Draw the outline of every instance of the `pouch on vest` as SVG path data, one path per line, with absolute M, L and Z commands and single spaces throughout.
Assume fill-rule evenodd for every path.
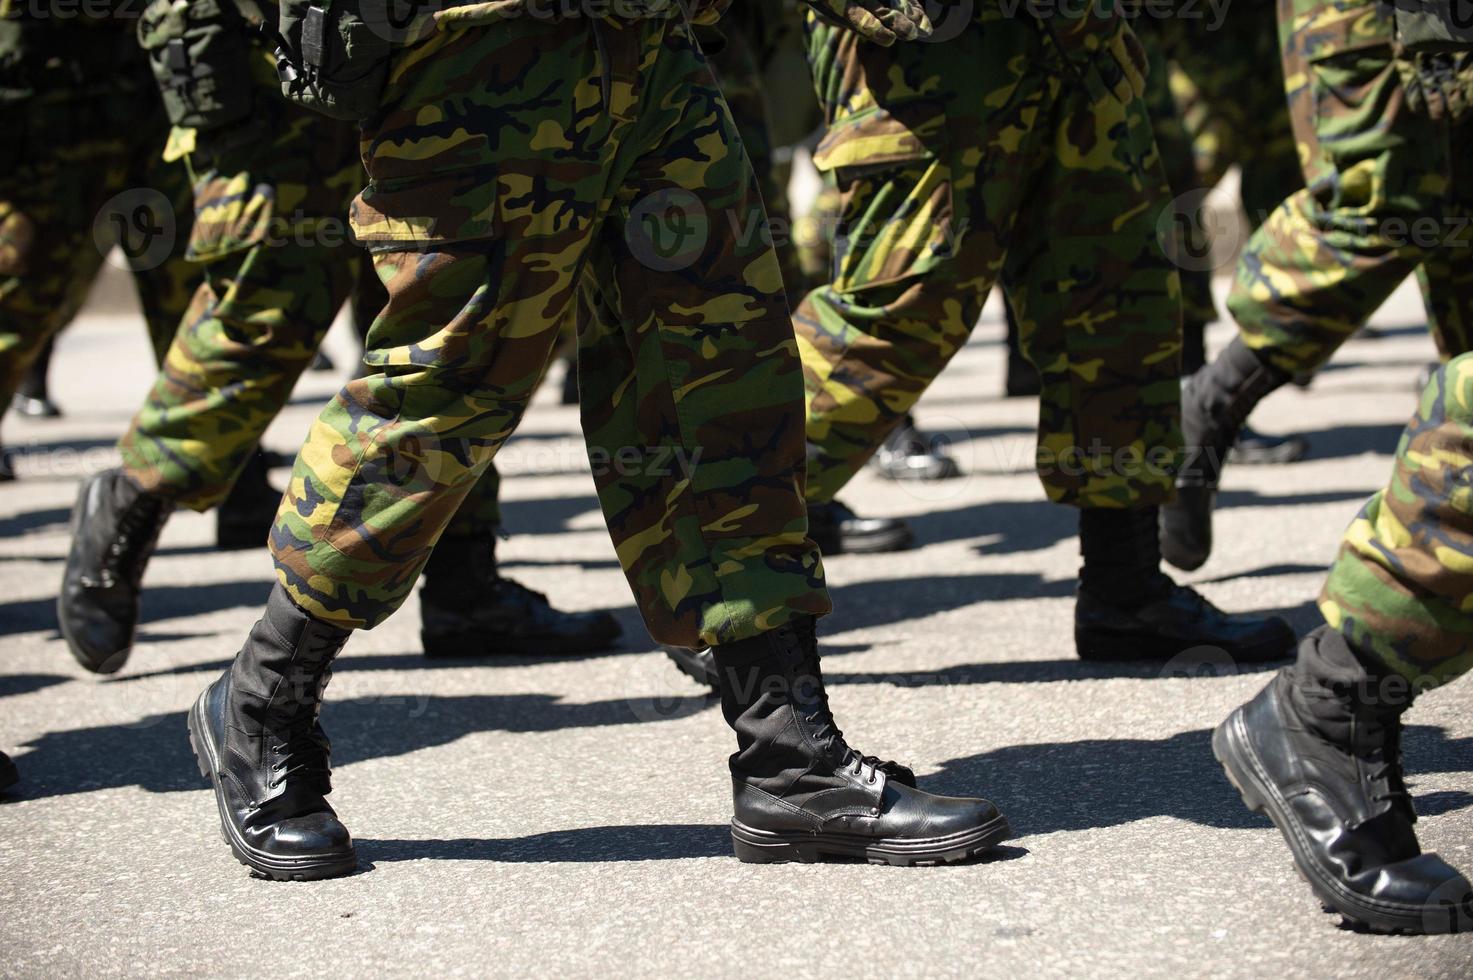
M 153 0 L 144 10 L 138 25 L 138 42 L 146 52 L 165 105 L 167 115 L 172 125 L 207 131 L 235 123 L 250 115 L 252 104 L 250 76 L 251 39 L 250 29 L 231 0 Z
M 407 42 L 426 22 L 419 4 L 392 0 L 280 0 L 279 40 L 284 46 L 278 53 L 278 67 L 283 93 L 294 102 L 333 118 L 358 121 L 371 116 L 378 108 L 387 77 L 392 49 Z
M 1473 0 L 1394 0 L 1397 37 L 1405 51 L 1473 49 Z

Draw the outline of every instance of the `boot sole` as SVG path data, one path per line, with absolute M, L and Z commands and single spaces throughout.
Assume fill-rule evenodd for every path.
M 67 618 L 64 593 L 57 598 L 56 605 L 58 629 L 75 661 L 91 673 L 106 675 L 116 673 L 125 665 L 131 653 L 131 645 L 100 660 L 94 659 L 82 649 L 67 627 Z M 75 547 L 79 531 L 78 519 L 92 481 L 90 477 L 83 481 L 69 519 L 68 527 L 71 543 L 67 559 L 70 563 L 71 549 Z
M 205 697 L 203 693 L 190 710 L 187 720 L 189 739 L 200 773 L 212 786 L 220 819 L 222 839 L 228 844 L 235 859 L 258 875 L 275 881 L 310 881 L 346 876 L 357 869 L 357 854 L 286 858 L 265 854 L 253 848 L 239 836 L 228 817 L 220 780 L 219 758 L 202 713 Z
M 1446 930 L 1431 929 L 1447 910 L 1378 902 L 1351 892 L 1337 881 L 1324 875 L 1310 855 L 1309 843 L 1283 796 L 1267 777 L 1248 740 L 1241 709 L 1237 709 L 1213 732 L 1212 751 L 1228 779 L 1249 809 L 1267 817 L 1274 823 L 1289 846 L 1297 873 L 1307 882 L 1315 895 L 1328 909 L 1340 913 L 1353 926 L 1385 933 L 1422 933 L 1439 931 L 1457 931 L 1457 921 L 1451 922 Z
M 900 867 L 931 866 L 964 862 L 994 848 L 1012 834 L 1005 816 L 1000 815 L 985 825 L 945 837 L 918 839 L 878 839 L 856 835 L 761 831 L 746 826 L 736 819 L 732 820 L 731 831 L 735 855 L 742 863 L 816 863 L 832 859 L 862 859 L 871 864 L 883 864 Z
M 813 539 L 819 546 L 820 552 L 825 555 L 850 554 L 874 554 L 898 552 L 910 549 L 914 543 L 914 532 L 907 528 L 880 535 L 867 536 L 861 539 L 851 539 L 846 542 L 843 538 L 817 537 Z
M 613 648 L 621 634 L 618 629 L 580 638 L 555 638 L 533 639 L 483 632 L 471 632 L 431 635 L 421 631 L 422 652 L 429 659 L 460 659 L 537 656 L 569 656 L 599 653 Z
M 1239 648 L 1216 647 L 1211 644 L 1193 644 L 1146 634 L 1089 632 L 1075 629 L 1076 654 L 1080 660 L 1109 662 L 1132 661 L 1166 661 L 1189 650 L 1219 649 L 1232 660 L 1247 663 L 1266 663 L 1289 658 L 1295 648 L 1295 639 L 1291 632 L 1280 641 Z

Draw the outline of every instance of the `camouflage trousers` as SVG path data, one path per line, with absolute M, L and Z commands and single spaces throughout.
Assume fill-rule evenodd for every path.
M 336 314 L 353 290 L 366 253 L 348 237 L 347 208 L 362 179 L 356 126 L 327 120 L 287 103 L 277 91 L 273 70 L 263 51 L 256 81 L 256 108 L 251 125 L 261 138 L 215 135 L 216 146 L 196 146 L 200 134 L 176 129 L 170 147 L 188 154 L 194 185 L 194 222 L 187 255 L 204 275 L 165 354 L 160 373 L 120 444 L 126 472 L 145 489 L 193 510 L 206 510 L 220 503 L 315 355 Z M 487 534 L 499 525 L 498 486 L 493 472 L 457 516 L 455 534 Z
M 7 406 L 36 355 L 76 316 L 118 235 L 117 221 L 122 223 L 128 260 L 156 358 L 163 355 L 198 279 L 198 271 L 183 259 L 183 244 L 188 235 L 188 178 L 182 166 L 166 164 L 159 157 L 167 132 L 161 103 L 136 89 L 114 83 L 98 91 L 58 90 L 6 106 L 6 139 L 20 142 L 13 164 L 0 167 L 0 412 Z
M 1320 366 L 1353 334 L 1407 276 L 1417 271 L 1427 298 L 1433 335 L 1444 359 L 1473 349 L 1473 155 L 1467 149 L 1473 142 L 1473 50 L 1454 54 L 1443 97 L 1430 99 L 1407 60 L 1393 52 L 1394 21 L 1389 9 L 1368 0 L 1281 0 L 1280 29 L 1291 114 L 1305 164 L 1306 187 L 1283 202 L 1254 234 L 1239 264 L 1228 304 L 1246 342 L 1282 370 L 1297 374 Z
M 499 20 L 485 9 L 483 23 L 468 14 L 396 55 L 381 108 L 362 135 L 370 183 L 353 204 L 353 229 L 372 249 L 390 301 L 370 332 L 365 359 L 373 373 L 347 384 L 316 421 L 300 454 L 270 540 L 279 577 L 299 606 L 343 627 L 372 627 L 390 615 L 406 595 L 451 515 L 517 425 L 581 284 L 596 314 L 579 326 L 579 364 L 583 425 L 603 514 L 649 630 L 661 642 L 693 646 L 729 642 L 829 608 L 817 549 L 808 538 L 804 504 L 801 372 L 775 254 L 763 240 L 761 198 L 727 108 L 689 29 L 676 20 Z
M 764 83 L 762 38 L 757 31 L 756 17 L 779 17 L 785 14 L 782 4 L 764 0 L 758 8 L 743 7 L 727 15 L 720 25 L 723 44 L 710 61 L 753 169 L 768 218 L 767 226 L 781 266 L 784 284 L 793 296 L 805 291 L 808 285 L 794 240 L 793 227 L 786 186 L 787 168 L 777 166 L 771 122 L 771 94 Z M 807 99 L 807 91 L 798 94 Z
M 1191 147 L 1201 187 L 1217 186 L 1232 165 L 1240 167 L 1240 198 L 1253 228 L 1303 183 L 1284 91 L 1274 0 L 1242 0 L 1224 8 L 1225 18 L 1217 25 L 1208 18 L 1178 19 L 1164 51 L 1168 60 L 1167 82 Z
M 950 39 L 882 48 L 811 21 L 810 57 L 829 128 L 814 161 L 833 174 L 844 201 L 836 235 L 833 281 L 805 298 L 795 317 L 808 387 L 809 500 L 826 502 L 849 480 L 967 340 L 993 283 L 1000 283 L 1020 321 L 1022 349 L 1042 374 L 1037 470 L 1052 501 L 1090 507 L 1123 507 L 1160 503 L 1172 494 L 1171 472 L 1179 447 L 1180 298 L 1178 277 L 1158 244 L 1156 226 L 1170 197 L 1132 63 L 1134 39 L 1116 19 L 1087 58 L 1062 53 L 1052 33 L 1028 16 L 1009 17 L 991 1 Z
M 1349 528 L 1319 602 L 1326 620 L 1355 644 L 1419 686 L 1428 688 L 1452 679 L 1473 667 L 1473 353 L 1450 360 L 1433 378 L 1401 440 L 1389 487 L 1372 497 Z

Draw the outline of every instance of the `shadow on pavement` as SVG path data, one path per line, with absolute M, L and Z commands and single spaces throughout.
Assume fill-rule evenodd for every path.
M 592 863 L 733 857 L 728 825 L 698 824 L 608 826 L 555 831 L 508 839 L 360 839 L 355 842 L 360 855 L 360 870 L 373 870 L 377 861 L 392 862 L 426 860 L 474 860 L 516 863 Z M 986 864 L 1017 859 L 1030 853 L 1024 848 L 1003 845 L 967 864 Z
M 64 531 L 70 518 L 70 506 L 25 512 L 0 519 L 0 538 L 16 537 L 24 534 L 55 530 Z
M 708 708 L 713 702 L 704 694 L 655 699 L 623 698 L 584 704 L 563 702 L 550 694 L 439 696 L 410 695 L 328 701 L 323 710 L 323 725 L 334 740 L 334 766 L 412 753 L 421 749 L 445 745 L 475 732 L 493 731 L 526 733 L 625 725 L 683 717 Z M 18 798 L 31 799 L 131 786 L 158 793 L 204 788 L 187 741 L 184 711 L 153 715 L 132 724 L 107 725 L 49 733 L 21 746 L 30 750 L 16 759 L 28 776 Z
M 1006 813 L 1017 836 L 1110 827 L 1158 816 L 1168 816 L 1218 828 L 1255 828 L 1269 826 L 1268 820 L 1248 810 L 1221 772 L 1211 753 L 1209 728 L 1158 739 L 1117 739 L 1019 745 L 947 762 L 938 773 L 923 780 L 926 789 L 955 795 L 971 793 L 984 795 Z M 1405 755 L 1412 783 L 1417 772 L 1458 773 L 1473 771 L 1473 738 L 1449 739 L 1442 727 L 1411 725 L 1404 730 Z M 1440 791 L 1417 799 L 1418 812 L 1429 815 L 1473 806 L 1473 793 Z
M 264 606 L 272 584 L 268 578 L 188 585 L 168 585 L 146 586 L 143 593 L 141 624 L 201 615 L 244 606 Z M 0 635 L 28 632 L 57 628 L 55 596 L 0 603 Z
M 989 555 L 1014 554 L 1042 550 L 1077 534 L 1077 513 L 1073 508 L 1052 504 L 1045 500 L 1028 501 L 1001 501 L 970 505 L 948 510 L 933 508 L 925 512 L 904 516 L 915 531 L 917 546 L 983 537 L 994 537 L 998 539 L 974 549 L 980 554 Z
M 732 848 L 728 826 L 712 824 L 662 824 L 583 828 L 540 833 L 520 838 L 496 839 L 467 838 L 406 840 L 388 839 L 359 839 L 355 844 L 370 870 L 377 861 L 393 862 L 425 860 L 474 860 L 519 863 L 524 862 L 539 863 L 640 861 L 730 857 Z
M 1351 457 L 1366 453 L 1389 454 L 1394 452 L 1404 430 L 1403 424 L 1386 423 L 1382 424 L 1351 424 L 1293 433 L 1309 440 L 1309 449 L 1306 461 Z M 1409 417 L 1415 406 L 1415 395 L 1409 390 L 1407 409 Z
M 45 674 L 0 674 L 0 698 L 27 694 L 70 681 L 72 678 L 63 675 Z

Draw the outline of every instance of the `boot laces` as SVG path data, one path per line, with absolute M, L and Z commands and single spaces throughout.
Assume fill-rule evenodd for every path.
M 909 772 L 907 768 L 896 762 L 861 753 L 847 743 L 832 714 L 816 653 L 807 652 L 799 668 L 800 676 L 806 674 L 814 679 L 817 691 L 816 700 L 806 706 L 808 710 L 802 716 L 805 723 L 813 727 L 810 735 L 825 751 L 838 760 L 837 767 L 841 769 L 847 768 L 870 784 L 876 783 L 878 773 L 883 773 L 888 777 L 898 777 Z
M 116 532 L 108 546 L 104 556 L 101 585 L 106 589 L 124 579 L 135 586 L 140 584 L 146 561 L 162 528 L 166 509 L 164 500 L 151 494 L 141 493 L 123 511 L 119 518 Z
M 1366 731 L 1370 744 L 1366 755 L 1371 767 L 1369 777 L 1375 788 L 1371 798 L 1374 802 L 1384 802 L 1404 813 L 1415 823 L 1416 815 L 1405 779 L 1401 747 L 1402 728 L 1399 715 L 1391 714 L 1385 717 L 1379 717 L 1373 714 L 1368 720 Z
M 320 777 L 324 780 L 330 776 L 330 743 L 319 722 L 323 694 L 331 675 L 330 659 L 342 643 L 334 636 L 313 636 L 306 640 L 306 650 L 297 665 L 301 668 L 287 678 L 293 684 L 286 699 L 272 705 L 272 726 L 267 733 L 275 740 L 270 749 L 279 757 L 271 767 L 273 775 L 267 785 L 273 790 L 298 774 Z
M 545 594 L 532 589 L 515 580 L 497 576 L 495 580 L 497 590 L 503 597 L 518 599 L 527 604 L 549 606 L 551 602 Z

